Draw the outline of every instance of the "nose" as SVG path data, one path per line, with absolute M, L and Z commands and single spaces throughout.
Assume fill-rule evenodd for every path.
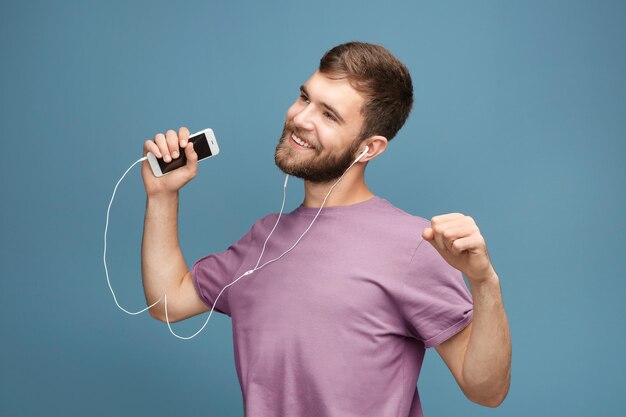
M 313 124 L 312 120 L 313 116 L 311 110 L 311 106 L 309 105 L 300 110 L 294 117 L 293 120 L 294 123 L 297 128 L 303 130 L 313 130 Z

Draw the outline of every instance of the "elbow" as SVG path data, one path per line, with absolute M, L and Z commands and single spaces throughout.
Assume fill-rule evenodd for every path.
M 506 397 L 507 393 L 505 393 L 501 395 L 496 395 L 489 397 L 478 399 L 470 399 L 474 402 L 478 404 L 486 407 L 495 408 L 499 407 L 503 402 Z
M 147 310 L 151 317 L 156 320 L 165 322 L 165 318 L 164 309 L 162 305 L 162 298 L 155 301 L 151 301 L 147 296 L 146 301 L 149 306 Z
M 152 318 L 161 322 L 166 323 L 175 323 L 184 320 L 184 317 L 177 315 L 175 311 L 168 310 L 167 315 L 162 307 L 159 309 L 150 309 L 149 311 Z
M 160 311 L 157 309 L 150 309 L 149 312 L 151 317 L 156 320 L 163 322 L 166 322 L 166 320 L 165 316 L 162 311 Z
M 492 393 L 488 395 L 484 394 L 480 395 L 466 395 L 469 400 L 475 403 L 486 407 L 495 408 L 499 407 L 503 402 L 507 395 L 508 391 L 500 391 L 502 392 Z
M 150 313 L 151 317 L 158 321 L 165 323 L 170 322 L 168 323 L 173 323 L 178 321 L 180 320 L 177 320 L 169 314 L 166 316 L 163 311 L 154 310 L 150 310 Z
M 493 382 L 488 384 L 483 384 L 479 387 L 475 387 L 475 389 L 468 389 L 464 390 L 467 398 L 474 403 L 491 408 L 497 408 L 503 403 L 507 396 L 510 386 L 510 373 L 504 381 Z

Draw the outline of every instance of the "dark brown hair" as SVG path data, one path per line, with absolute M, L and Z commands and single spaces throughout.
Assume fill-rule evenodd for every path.
M 324 74 L 334 79 L 347 78 L 353 88 L 365 97 L 365 103 L 361 111 L 364 117 L 364 124 L 360 133 L 360 141 L 374 135 L 381 135 L 390 140 L 395 136 L 407 119 L 413 104 L 413 89 L 410 74 L 406 66 L 382 46 L 360 42 L 350 42 L 337 46 L 326 52 L 320 61 L 319 71 Z

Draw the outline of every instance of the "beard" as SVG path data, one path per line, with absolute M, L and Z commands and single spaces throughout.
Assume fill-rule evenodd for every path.
M 275 151 L 275 162 L 279 169 L 285 173 L 314 183 L 323 183 L 331 181 L 340 177 L 350 166 L 355 158 L 355 154 L 359 148 L 360 140 L 354 140 L 348 148 L 335 154 L 321 155 L 319 150 L 316 145 L 311 152 L 299 152 L 291 147 L 289 143 L 291 134 L 295 130 L 292 123 L 286 122 L 281 136 Z M 310 154 L 306 159 L 301 157 L 306 154 Z

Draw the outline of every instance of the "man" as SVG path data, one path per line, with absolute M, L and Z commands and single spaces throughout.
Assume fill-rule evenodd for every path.
M 510 383 L 511 342 L 498 277 L 491 264 L 484 241 L 472 217 L 454 213 L 434 217 L 430 221 L 406 213 L 369 191 L 364 179 L 365 165 L 382 153 L 404 123 L 413 105 L 412 84 L 407 68 L 383 47 L 355 42 L 337 46 L 325 54 L 317 71 L 300 87 L 300 96 L 287 112 L 284 130 L 275 151 L 275 163 L 286 173 L 304 179 L 305 196 L 302 206 L 282 216 L 259 261 L 265 240 L 276 223 L 277 214 L 262 217 L 240 240 L 221 253 L 205 256 L 188 269 L 177 241 L 178 190 L 196 175 L 198 157 L 187 141 L 190 132 L 185 128 L 158 135 L 144 144 L 144 153 L 150 151 L 167 162 L 184 150 L 188 165 L 156 179 L 145 162 L 142 171 L 147 197 L 142 256 L 143 283 L 149 305 L 167 293 L 169 322 L 178 321 L 208 311 L 222 289 L 255 265 L 283 256 L 225 289 L 214 308 L 232 318 L 235 361 L 243 396 L 246 416 L 260 417 L 339 416 L 422 416 L 422 410 L 416 385 L 426 348 L 435 347 L 468 399 L 495 408 L 505 399 Z M 166 321 L 163 302 L 150 309 L 154 318 Z M 470 294 L 460 272 L 466 274 L 472 290 Z

